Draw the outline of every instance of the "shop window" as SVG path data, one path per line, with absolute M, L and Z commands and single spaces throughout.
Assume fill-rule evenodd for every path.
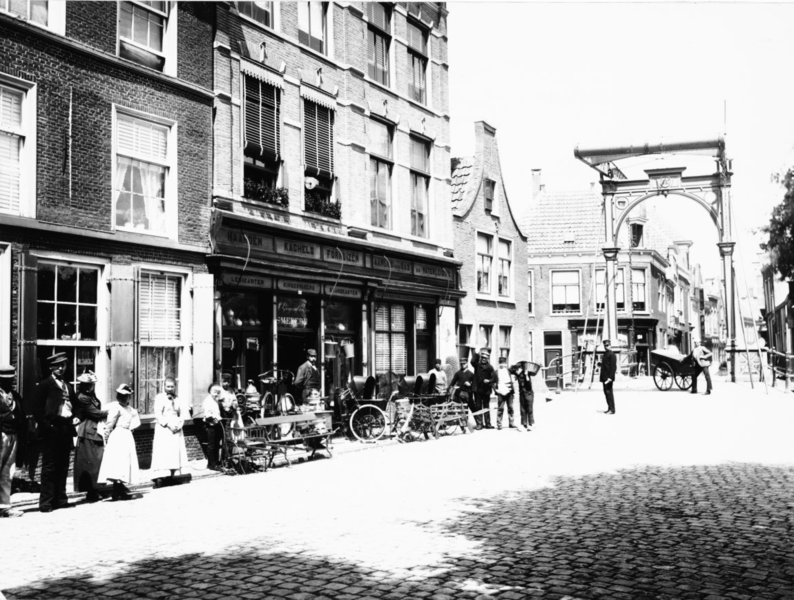
M 182 296 L 183 276 L 148 272 L 142 272 L 140 276 L 138 296 L 138 337 L 140 341 L 139 353 L 137 394 L 138 410 L 143 414 L 151 414 L 154 409 L 154 398 L 163 388 L 165 378 L 179 379 L 179 360 L 183 349 L 182 334 Z
M 493 236 L 481 233 L 478 233 L 476 246 L 477 254 L 477 261 L 476 265 L 477 273 L 477 294 L 491 295 L 491 273 L 493 261 Z
M 328 3 L 324 2 L 311 1 L 307 2 L 302 1 L 297 3 L 298 7 L 298 18 L 299 40 L 300 43 L 320 53 L 327 54 L 326 33 L 326 15 Z
M 96 358 L 99 347 L 98 338 L 98 287 L 100 274 L 99 267 L 39 261 L 37 275 L 37 336 L 38 356 L 43 376 L 47 375 L 45 357 L 61 352 L 67 353 L 69 368 L 65 377 L 75 377 L 86 370 L 96 371 Z
M 371 79 L 385 86 L 389 86 L 389 53 L 391 42 L 391 9 L 383 3 L 375 2 L 366 2 L 368 22 L 368 74 Z
M 134 0 L 119 3 L 119 56 L 147 67 L 173 75 L 176 75 L 175 54 L 175 28 L 171 14 L 176 2 Z
M 265 340 L 269 338 L 269 320 L 262 317 L 267 313 L 262 304 L 261 294 L 223 292 L 221 299 L 222 321 L 222 360 L 223 368 L 235 372 L 235 386 L 244 389 L 248 379 L 256 379 L 257 375 L 265 370 L 264 352 L 266 352 Z
M 273 28 L 273 2 L 267 1 L 238 1 L 237 6 L 239 13 L 249 18 L 266 27 Z
M 416 370 L 417 373 L 425 373 L 429 372 L 431 365 L 433 346 L 433 338 L 432 334 L 434 323 L 430 320 L 431 314 L 424 306 L 420 305 L 415 307 L 415 316 L 416 348 L 415 358 Z
M 376 304 L 375 309 L 375 369 L 377 377 L 388 386 L 395 385 L 399 377 L 407 374 L 407 344 L 406 311 L 403 305 Z
M 512 274 L 512 245 L 510 241 L 499 239 L 499 264 L 498 287 L 498 296 L 510 298 L 512 294 L 511 284 Z
M 20 80 L 2 77 L 0 81 L 0 212 L 31 217 L 35 212 L 35 165 L 36 117 L 35 92 L 32 84 Z
M 176 178 L 172 175 L 173 152 L 171 140 L 171 128 L 163 124 L 119 112 L 116 121 L 115 228 L 166 236 L 171 234 L 175 228 L 170 221 L 176 218 Z
M 553 271 L 551 274 L 552 296 L 552 313 L 560 314 L 581 312 L 580 285 L 580 275 L 579 271 Z
M 287 190 L 276 189 L 281 161 L 280 108 L 280 91 L 274 86 L 250 76 L 244 76 L 244 187 L 244 196 L 249 199 L 278 205 L 286 208 L 289 202 Z
M 606 303 L 606 269 L 596 269 L 596 287 L 597 311 L 603 311 Z M 616 305 L 618 311 L 625 311 L 625 296 L 624 273 L 624 269 L 616 269 L 615 276 L 615 287 Z

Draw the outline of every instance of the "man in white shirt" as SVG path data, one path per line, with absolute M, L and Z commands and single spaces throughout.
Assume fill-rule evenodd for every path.
M 697 393 L 697 379 L 701 372 L 704 374 L 707 386 L 706 395 L 711 395 L 712 385 L 709 369 L 711 362 L 712 354 L 708 349 L 703 346 L 696 339 L 692 353 L 695 363 L 695 371 L 692 378 L 692 384 L 691 393 Z
M 514 421 L 514 413 L 513 402 L 514 390 L 517 389 L 517 382 L 514 376 L 507 367 L 507 357 L 500 357 L 498 368 L 495 375 L 495 390 L 498 398 L 497 419 L 497 430 L 501 430 L 505 403 L 507 404 L 509 428 L 516 428 Z
M 443 395 L 447 393 L 447 376 L 442 367 L 442 363 L 441 359 L 436 359 L 434 368 L 431 373 L 435 376 L 435 387 L 434 394 Z

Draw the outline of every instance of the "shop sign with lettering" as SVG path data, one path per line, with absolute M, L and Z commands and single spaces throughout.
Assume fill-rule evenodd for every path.
M 449 279 L 449 270 L 445 270 L 443 267 L 425 264 L 415 263 L 414 266 L 414 275 L 421 277 L 429 277 L 446 280 Z
M 252 275 L 229 273 L 223 273 L 221 277 L 221 283 L 228 286 L 253 288 L 262 289 L 271 289 L 273 286 L 273 281 L 271 277 Z
M 373 255 L 373 268 L 384 271 L 388 271 L 390 270 L 394 273 L 400 273 L 408 275 L 413 273 L 411 262 L 393 258 L 389 259 L 382 255 Z
M 260 251 L 273 252 L 273 239 L 251 231 L 238 228 L 231 228 L 221 227 L 218 235 L 216 239 L 219 244 L 223 246 L 231 246 L 238 250 L 242 250 L 254 252 Z
M 360 299 L 362 298 L 362 294 L 361 290 L 355 288 L 344 286 L 335 286 L 332 284 L 325 284 L 324 289 L 325 293 L 333 298 Z
M 323 259 L 328 262 L 338 263 L 342 263 L 353 266 L 362 267 L 363 265 L 363 255 L 362 253 L 350 250 L 342 250 L 337 248 L 325 247 L 323 249 Z
M 306 293 L 316 294 L 320 294 L 320 284 L 311 282 L 292 280 L 278 280 L 278 289 L 280 290 L 298 292 L 298 291 Z
M 309 258 L 320 259 L 320 246 L 302 241 L 283 240 L 283 239 L 276 238 L 275 242 L 276 252 L 280 254 L 286 254 L 294 256 L 299 256 L 305 258 Z

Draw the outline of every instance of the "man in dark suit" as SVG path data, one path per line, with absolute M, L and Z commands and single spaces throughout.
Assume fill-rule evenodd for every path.
M 299 366 L 294 382 L 294 386 L 301 392 L 301 404 L 307 403 L 309 398 L 312 394 L 312 390 L 320 391 L 320 377 L 318 368 L 316 367 L 317 353 L 315 349 L 308 349 L 306 355 L 306 361 Z
M 608 409 L 604 414 L 615 414 L 615 404 L 613 390 L 613 385 L 616 372 L 616 355 L 612 352 L 610 340 L 603 340 L 604 354 L 602 358 L 600 374 L 600 382 L 602 383 Z
M 39 504 L 40 512 L 50 512 L 56 509 L 69 507 L 66 492 L 66 484 L 73 441 L 76 432 L 73 422 L 73 408 L 77 401 L 74 390 L 64 379 L 68 359 L 65 353 L 57 353 L 45 359 L 52 374 L 37 385 L 37 415 L 43 438 L 41 489 Z
M 468 358 L 460 358 L 460 370 L 454 374 L 450 387 L 450 391 L 454 390 L 454 399 L 455 401 L 466 405 L 473 414 L 477 410 L 474 399 L 473 392 L 474 372 L 468 368 Z M 478 423 L 476 429 L 481 429 L 476 416 L 474 421 Z
M 490 417 L 490 402 L 495 376 L 494 370 L 489 361 L 491 352 L 487 349 L 482 349 L 478 354 L 475 350 L 472 354 L 471 363 L 474 369 L 474 377 L 475 397 L 477 412 L 485 410 L 480 414 L 475 414 L 475 420 L 477 424 L 476 429 L 493 429 Z
M 2 365 L 0 369 L 0 518 L 20 517 L 23 513 L 11 506 L 11 489 L 14 468 L 21 467 L 25 455 L 24 448 L 28 426 L 27 419 L 23 409 L 23 400 L 13 387 L 16 372 L 14 367 L 10 365 Z

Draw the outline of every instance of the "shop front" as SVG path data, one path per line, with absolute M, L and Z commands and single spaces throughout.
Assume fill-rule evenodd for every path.
M 243 391 L 250 383 L 259 387 L 258 375 L 277 368 L 295 374 L 311 348 L 317 351 L 323 397 L 355 375 L 373 375 L 389 386 L 402 376 L 429 372 L 435 359 L 455 353 L 455 309 L 458 297 L 458 262 L 447 258 L 417 256 L 377 247 L 362 240 L 315 232 L 310 235 L 290 228 L 272 227 L 224 213 L 218 216 L 209 264 L 216 277 L 216 369 L 234 371 L 236 386 Z

